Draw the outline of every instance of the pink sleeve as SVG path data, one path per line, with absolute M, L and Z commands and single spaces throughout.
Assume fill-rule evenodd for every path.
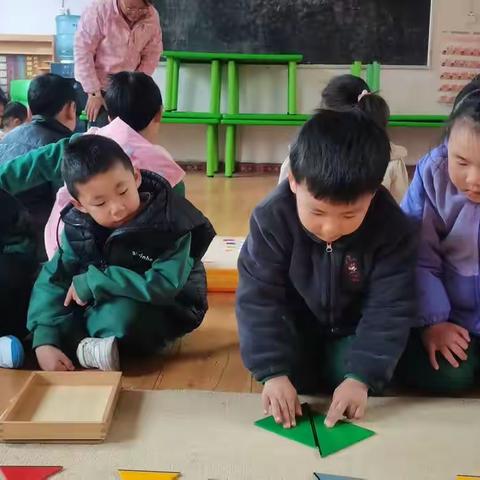
M 96 5 L 93 5 L 85 10 L 79 22 L 75 38 L 75 79 L 80 82 L 84 90 L 88 93 L 100 91 L 101 85 L 96 73 L 94 60 L 97 48 L 102 38 L 102 35 L 99 23 L 100 19 L 100 13 Z
M 157 14 L 157 20 L 155 30 L 153 35 L 146 45 L 142 51 L 141 56 L 141 61 L 137 69 L 139 71 L 151 76 L 154 72 L 159 63 L 161 55 L 163 51 L 163 47 L 162 32 Z
M 57 193 L 56 200 L 49 218 L 46 225 L 44 232 L 45 249 L 49 260 L 51 259 L 59 247 L 58 243 L 64 228 L 63 222 L 61 220 L 60 214 L 62 210 L 71 200 L 71 198 L 66 188 L 62 187 Z

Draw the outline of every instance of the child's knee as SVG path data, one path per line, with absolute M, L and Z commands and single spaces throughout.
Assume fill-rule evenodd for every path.
M 124 297 L 117 297 L 111 299 L 107 302 L 95 306 L 88 312 L 87 325 L 88 332 L 90 336 L 104 338 L 114 336 L 119 339 L 130 337 L 138 330 L 136 326 L 141 319 L 141 304 L 131 299 Z

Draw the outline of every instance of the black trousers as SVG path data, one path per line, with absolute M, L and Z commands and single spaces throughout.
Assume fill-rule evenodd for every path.
M 35 273 L 37 269 L 36 262 L 29 256 L 18 254 L 0 254 L 0 261 L 0 336 L 9 335 L 14 335 L 20 338 L 25 337 L 28 332 L 26 326 L 27 314 L 31 291 L 33 286 Z

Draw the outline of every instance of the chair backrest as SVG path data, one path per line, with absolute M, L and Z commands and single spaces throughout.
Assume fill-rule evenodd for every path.
M 31 80 L 25 79 L 19 80 L 12 80 L 10 83 L 10 97 L 11 101 L 22 103 L 26 107 L 28 108 L 28 91 L 30 84 Z

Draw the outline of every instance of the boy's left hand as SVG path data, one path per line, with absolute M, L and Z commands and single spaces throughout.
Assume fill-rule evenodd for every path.
M 69 289 L 65 298 L 64 305 L 66 307 L 67 307 L 73 302 L 80 306 L 84 306 L 88 303 L 80 299 L 76 291 L 73 283 L 72 283 Z
M 337 422 L 345 417 L 357 420 L 363 417 L 366 409 L 368 396 L 368 386 L 362 382 L 352 378 L 347 378 L 335 389 L 330 407 L 325 420 L 325 425 L 330 428 L 334 426 Z

